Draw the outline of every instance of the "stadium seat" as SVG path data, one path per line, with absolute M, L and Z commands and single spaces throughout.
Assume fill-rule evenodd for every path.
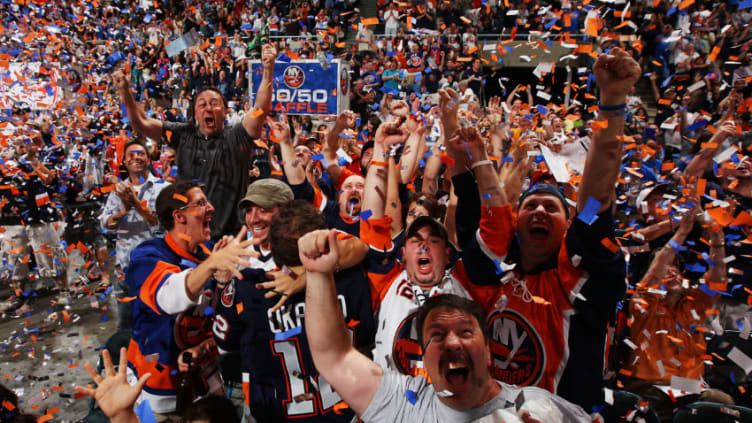
M 638 422 L 637 418 L 642 418 L 645 423 L 660 423 L 660 420 L 655 410 L 640 396 L 630 392 L 621 390 L 615 390 L 613 397 L 613 404 L 608 406 L 599 412 L 604 419 L 604 423 Z
M 674 417 L 673 423 L 704 423 L 708 422 L 717 423 L 725 423 L 752 422 L 752 409 L 739 406 L 708 402 L 696 402 L 681 407 Z

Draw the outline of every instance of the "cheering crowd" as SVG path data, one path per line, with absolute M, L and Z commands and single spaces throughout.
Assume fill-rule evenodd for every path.
M 86 365 L 96 385 L 76 389 L 94 397 L 111 421 L 144 421 L 133 405 L 146 403 L 158 421 L 240 421 L 221 398 L 234 381 L 243 387 L 243 421 L 350 421 L 355 414 L 365 421 L 471 421 L 494 415 L 494 421 L 607 421 L 627 415 L 671 421 L 682 406 L 708 400 L 749 413 L 752 364 L 752 268 L 750 240 L 752 184 L 752 95 L 752 6 L 749 2 L 667 1 L 610 2 L 438 1 L 378 2 L 378 18 L 364 18 L 350 1 L 219 2 L 4 2 L 0 68 L 6 93 L 0 122 L 1 273 L 9 288 L 2 316 L 22 316 L 44 305 L 33 299 L 41 281 L 56 292 L 53 310 L 90 296 L 118 296 L 118 327 L 129 335 L 117 370 L 105 349 L 103 375 Z M 280 83 L 273 70 L 297 59 L 336 60 L 351 66 L 350 109 L 335 116 L 294 116 L 273 112 L 273 96 Z M 554 63 L 532 79 L 518 80 L 505 72 L 504 55 L 523 44 L 543 52 L 553 42 L 571 50 L 567 80 Z M 200 369 L 200 400 L 180 409 L 175 404 L 179 381 L 190 368 Z M 165 46 L 194 29 L 199 41 L 176 53 Z M 249 94 L 249 58 L 261 61 L 261 83 Z M 4 417 L 22 418 L 15 396 L 3 393 Z M 614 405 L 628 392 L 636 398 L 621 410 Z

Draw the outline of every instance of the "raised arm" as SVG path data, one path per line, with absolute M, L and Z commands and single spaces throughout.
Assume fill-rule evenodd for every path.
M 420 158 L 426 152 L 426 145 L 424 136 L 426 129 L 425 125 L 422 119 L 413 119 L 411 116 L 405 123 L 408 129 L 409 133 L 406 143 L 399 162 L 399 168 L 400 182 L 404 184 L 410 182 L 417 170 Z
M 346 111 L 340 114 L 336 120 L 333 128 L 326 133 L 325 144 L 323 148 L 322 153 L 329 164 L 326 170 L 334 182 L 338 181 L 341 174 L 341 168 L 338 163 L 337 151 L 339 147 L 339 137 L 342 131 L 349 128 L 353 128 L 355 124 L 355 116 L 352 112 Z
M 284 172 L 290 185 L 298 185 L 304 182 L 306 177 L 304 165 L 297 160 L 290 136 L 290 131 L 287 123 L 278 121 L 271 122 L 272 134 L 279 142 L 282 157 Z
M 129 55 L 126 65 L 112 74 L 112 79 L 119 93 L 121 100 L 125 105 L 132 128 L 139 133 L 154 140 L 159 140 L 162 135 L 163 124 L 161 120 L 148 117 L 145 112 L 138 104 L 133 96 L 130 85 L 131 75 L 131 71 L 130 64 L 131 56 Z
M 624 132 L 624 118 L 623 114 L 626 106 L 626 96 L 641 74 L 639 64 L 620 48 L 615 48 L 608 54 L 601 54 L 595 62 L 593 69 L 600 91 L 600 110 L 598 121 L 606 120 L 608 126 L 595 132 L 586 161 L 580 186 L 578 192 L 577 208 L 578 212 L 582 211 L 590 197 L 600 202 L 601 206 L 598 212 L 602 212 L 610 207 L 615 195 L 615 185 L 620 169 L 622 139 Z
M 490 207 L 502 206 L 508 203 L 508 201 L 505 191 L 501 188 L 494 163 L 488 159 L 487 151 L 480 134 L 474 127 L 463 127 L 458 131 L 456 136 L 448 142 L 448 151 L 453 151 L 453 157 L 461 156 L 463 153 L 468 156 L 467 161 L 471 170 L 474 174 L 483 205 Z
M 363 197 L 363 204 L 362 209 L 372 211 L 371 218 L 380 218 L 384 216 L 386 197 L 388 170 L 389 163 L 387 155 L 391 145 L 403 142 L 407 134 L 406 128 L 400 128 L 396 126 L 396 122 L 387 122 L 380 125 L 377 130 L 374 139 L 374 147 L 373 154 L 369 171 L 367 172 Z
M 351 343 L 336 293 L 333 272 L 339 256 L 335 231 L 321 230 L 306 234 L 298 240 L 300 258 L 307 271 L 306 308 L 305 330 L 315 367 L 354 412 L 360 415 L 365 411 L 377 392 L 384 374 L 381 367 L 356 350 Z
M 694 220 L 694 216 L 686 215 L 682 219 L 677 230 L 669 241 L 666 246 L 662 247 L 654 257 L 646 273 L 638 284 L 638 288 L 648 288 L 648 287 L 661 284 L 668 271 L 669 267 L 675 258 L 676 252 L 673 246 L 680 246 L 685 242 L 687 237 L 692 230 Z
M 263 124 L 267 115 L 271 112 L 273 88 L 274 66 L 277 54 L 276 48 L 271 44 L 265 44 L 262 49 L 263 76 L 255 99 L 253 113 L 247 113 L 243 119 L 242 124 L 249 136 L 253 138 L 260 137 Z

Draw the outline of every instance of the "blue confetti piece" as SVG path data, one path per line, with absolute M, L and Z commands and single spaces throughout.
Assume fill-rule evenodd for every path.
M 312 159 L 315 161 L 319 161 L 324 160 L 324 158 L 323 154 L 315 154 L 317 155 L 312 155 L 311 158 Z
M 752 0 L 745 0 L 747 1 L 743 1 L 738 4 L 738 10 L 749 9 L 747 8 L 752 8 Z
M 700 273 L 704 273 L 707 269 L 703 266 L 697 263 L 688 263 L 684 265 L 685 269 L 686 270 L 691 272 Z
M 359 215 L 360 219 L 364 220 L 364 221 L 369 219 L 372 215 L 374 213 L 370 210 L 363 210 L 365 211 L 361 211 Z
M 208 316 L 213 315 L 215 310 L 212 307 L 208 306 L 204 309 L 204 315 Z
M 490 193 L 486 193 L 482 195 L 483 199 L 489 199 L 491 198 L 491 194 Z
M 590 226 L 599 218 L 597 214 L 601 207 L 601 203 L 597 200 L 592 197 L 589 197 L 583 210 L 578 214 L 577 218 L 581 221 Z
M 151 407 L 148 398 L 140 403 L 135 409 L 135 411 L 141 423 L 157 423 L 157 420 Z
M 548 109 L 544 106 L 539 104 L 536 108 L 536 109 L 539 114 L 544 116 L 548 114 Z
M 341 167 L 343 167 L 347 165 L 348 163 L 346 159 L 341 157 L 339 157 L 338 160 L 338 165 Z
M 278 341 L 279 340 L 283 340 L 291 338 L 301 333 L 302 331 L 302 326 L 298 326 L 287 331 L 275 334 L 274 339 Z
M 109 320 L 107 316 L 103 316 L 102 320 L 105 322 L 107 322 Z M 142 420 L 141 420 L 142 422 L 144 421 Z
M 416 404 L 417 400 L 417 397 L 415 392 L 411 390 L 406 390 L 406 395 L 407 399 L 412 405 Z
M 500 264 L 497 260 L 493 260 L 493 262 L 496 268 L 496 273 L 497 275 L 501 275 L 503 272 L 503 270 Z
M 677 243 L 676 241 L 670 240 L 668 243 L 669 246 L 676 252 L 686 251 L 688 247 L 684 247 Z

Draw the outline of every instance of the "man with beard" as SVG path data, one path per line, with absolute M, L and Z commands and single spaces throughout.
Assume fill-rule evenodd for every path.
M 308 273 L 305 326 L 308 342 L 316 368 L 355 413 L 366 422 L 431 422 L 503 420 L 510 423 L 522 421 L 528 423 L 545 421 L 590 422 L 590 418 L 582 409 L 544 390 L 532 387 L 519 388 L 493 380 L 489 371 L 491 357 L 484 313 L 473 301 L 449 294 L 432 297 L 425 301 L 418 314 L 417 329 L 425 363 L 426 376 L 407 376 L 376 364 L 352 346 L 336 294 L 333 274 L 339 253 L 335 240 L 336 231 L 315 231 L 299 239 L 300 258 Z
M 225 128 L 227 112 L 226 100 L 216 88 L 208 87 L 198 92 L 190 108 L 188 123 L 167 122 L 147 117 L 143 109 L 138 106 L 131 93 L 129 67 L 115 72 L 113 78 L 129 116 L 133 128 L 140 133 L 155 140 L 165 137 L 177 154 L 177 180 L 197 180 L 205 184 L 206 194 L 213 204 L 237 204 L 244 189 L 248 184 L 253 139 L 260 136 L 266 115 L 271 111 L 272 86 L 276 49 L 271 45 L 265 45 L 262 52 L 263 76 L 256 98 L 253 112 L 246 114 L 240 124 Z M 221 207 L 212 221 L 212 238 L 217 239 L 222 235 L 237 232 L 239 221 L 236 207 Z
M 128 178 L 118 183 L 115 190 L 109 194 L 103 211 L 100 216 L 101 228 L 116 232 L 116 252 L 117 262 L 123 272 L 128 267 L 131 251 L 141 243 L 155 237 L 158 227 L 158 220 L 155 212 L 157 196 L 166 185 L 164 181 L 154 176 L 149 170 L 150 161 L 145 145 L 139 140 L 133 140 L 128 142 L 124 148 L 124 154 L 123 163 L 128 173 Z M 131 327 L 131 319 L 130 306 L 126 303 L 118 303 L 119 326 L 126 329 Z M 117 297 L 121 299 L 129 297 L 128 288 L 123 278 L 116 278 Z

